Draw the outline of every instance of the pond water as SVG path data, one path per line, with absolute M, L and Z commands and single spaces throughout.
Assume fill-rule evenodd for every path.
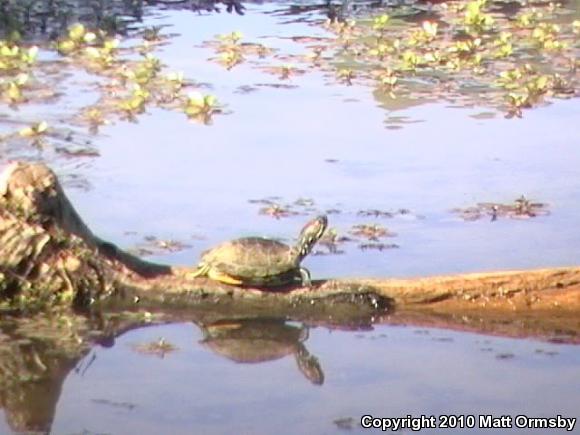
M 308 216 L 329 211 L 330 226 L 347 235 L 354 224 L 379 223 L 397 235 L 382 241 L 399 246 L 391 249 L 363 249 L 356 240 L 339 245 L 342 255 L 310 255 L 304 262 L 315 278 L 344 277 L 404 277 L 479 271 L 576 265 L 580 262 L 580 172 L 579 99 L 554 100 L 552 104 L 526 111 L 522 119 L 507 119 L 496 109 L 437 100 L 395 111 L 386 110 L 368 86 L 344 86 L 316 68 L 285 81 L 258 68 L 261 62 L 247 62 L 229 70 L 209 60 L 216 53 L 203 42 L 234 30 L 242 32 L 245 40 L 262 43 L 287 54 L 303 53 L 306 48 L 291 37 L 329 37 L 327 30 L 312 23 L 321 18 L 316 12 L 291 17 L 281 14 L 287 4 L 248 5 L 245 15 L 148 10 L 146 24 L 163 26 L 172 38 L 155 52 L 170 70 L 183 71 L 226 105 L 226 113 L 214 116 L 212 126 L 187 121 L 182 113 L 151 108 L 137 123 L 117 122 L 90 139 L 99 157 L 65 159 L 40 150 L 10 149 L 0 157 L 45 159 L 55 168 L 76 208 L 96 234 L 127 249 L 141 244 L 148 235 L 188 245 L 177 252 L 157 252 L 149 258 L 172 264 L 193 265 L 203 250 L 224 240 L 243 235 L 266 235 L 292 242 Z M 269 340 L 255 338 L 268 325 L 248 323 L 247 328 L 258 332 L 239 342 L 213 337 L 203 325 L 187 323 L 149 327 L 124 334 L 109 348 L 97 346 L 77 365 L 88 368 L 70 372 L 62 386 L 50 432 L 56 434 L 97 433 L 248 434 L 295 433 L 314 434 L 361 433 L 360 416 L 393 417 L 448 414 L 580 418 L 580 347 L 412 327 L 376 325 L 369 331 L 333 330 L 278 321 Z M 464 221 L 450 211 L 484 202 L 511 203 L 521 195 L 546 204 L 550 213 L 535 218 Z M 278 219 L 258 213 L 263 204 L 249 201 L 273 197 L 282 205 L 306 198 L 297 215 Z M 177 348 L 162 357 L 137 351 L 135 346 L 162 338 Z M 61 112 L 86 104 L 95 95 L 87 92 L 58 101 Z M 324 381 L 300 370 L 304 353 L 317 357 Z M 363 217 L 359 212 L 372 209 L 394 212 L 393 218 Z M 58 116 L 38 104 L 21 115 L 37 112 L 56 123 Z M 476 427 L 456 429 L 452 433 L 500 433 Z M 90 79 L 81 74 L 65 77 L 71 87 Z M 11 433 L 10 427 L 0 416 L 0 433 Z M 516 433 L 543 433 L 547 430 L 518 429 Z
M 538 417 L 561 415 L 578 418 L 578 381 L 580 358 L 576 347 L 502 339 L 490 339 L 481 336 L 443 331 L 395 327 L 380 327 L 371 332 L 357 333 L 314 329 L 305 345 L 319 360 L 325 375 L 323 386 L 313 385 L 301 374 L 292 355 L 264 363 L 244 364 L 236 363 L 200 345 L 201 332 L 188 323 L 138 331 L 123 336 L 111 350 L 97 349 L 95 361 L 83 376 L 71 375 L 65 383 L 53 426 L 54 433 L 78 433 L 85 429 L 98 433 L 233 433 L 261 434 L 282 433 L 329 434 L 338 432 L 335 420 L 353 418 L 352 433 L 365 432 L 357 428 L 360 417 L 368 414 L 380 417 L 459 414 L 525 415 Z M 157 339 L 160 334 L 181 349 L 163 358 L 139 355 L 131 351 L 130 343 Z M 465 433 L 486 433 L 490 430 L 466 430 Z

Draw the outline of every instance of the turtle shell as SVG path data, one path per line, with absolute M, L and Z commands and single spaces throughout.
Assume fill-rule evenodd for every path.
M 300 276 L 299 271 L 298 257 L 296 251 L 287 245 L 275 240 L 258 237 L 246 237 L 223 243 L 205 252 L 202 256 L 202 263 L 221 273 L 240 280 L 247 284 L 267 284 L 278 283 L 282 284 L 291 282 L 295 277 Z

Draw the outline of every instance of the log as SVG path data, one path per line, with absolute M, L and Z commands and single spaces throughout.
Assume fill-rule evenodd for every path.
M 27 312 L 68 307 L 110 310 L 130 306 L 155 312 L 161 311 L 221 307 L 223 312 L 238 313 L 242 317 L 257 317 L 268 314 L 310 322 L 335 325 L 374 322 L 427 325 L 514 336 L 529 336 L 577 342 L 580 329 L 580 268 L 575 266 L 551 269 L 496 272 L 403 279 L 361 279 L 316 281 L 312 287 L 271 290 L 234 287 L 202 278 L 191 278 L 192 267 L 174 267 L 145 261 L 94 235 L 78 214 L 64 193 L 54 172 L 43 164 L 15 162 L 5 168 L 0 176 L 0 313 Z

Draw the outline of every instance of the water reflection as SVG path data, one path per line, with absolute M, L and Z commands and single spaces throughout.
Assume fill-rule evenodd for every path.
M 6 420 L 0 423 L 0 433 L 38 431 L 59 434 L 86 433 L 192 433 L 221 434 L 240 429 L 245 433 L 268 434 L 280 427 L 279 433 L 328 434 L 346 426 L 355 433 L 364 433 L 359 425 L 361 415 L 394 416 L 448 413 L 554 415 L 577 417 L 578 347 L 490 337 L 435 329 L 393 326 L 376 326 L 374 330 L 350 331 L 351 326 L 316 327 L 311 324 L 274 318 L 224 316 L 213 320 L 189 313 L 172 315 L 179 323 L 153 326 L 111 317 L 106 328 L 96 329 L 88 318 L 67 318 L 86 332 L 82 334 L 86 341 L 71 336 L 61 319 L 12 320 L 3 322 L 0 346 L 0 404 Z M 158 342 L 160 336 L 176 349 L 161 358 L 136 350 L 135 344 Z M 101 346 L 95 343 L 95 337 L 108 337 Z M 469 433 L 488 433 L 475 429 Z M 324 362 L 324 375 L 319 360 Z
M 0 406 L 4 411 L 8 425 L 15 431 L 44 431 L 50 428 L 61 391 L 64 379 L 75 367 L 84 350 L 75 344 L 73 339 L 60 341 L 54 334 L 64 331 L 55 328 L 52 332 L 46 328 L 52 328 L 52 320 L 46 319 L 3 320 L 0 326 Z M 48 336 L 43 339 L 39 338 L 40 331 L 45 331 Z
M 289 324 L 283 319 L 245 319 L 219 322 L 209 325 L 201 326 L 205 338 L 200 343 L 217 354 L 238 363 L 257 363 L 276 360 L 290 355 L 294 356 L 298 368 L 305 378 L 315 385 L 322 385 L 324 381 L 324 374 L 321 366 L 317 358 L 309 353 L 305 345 L 308 338 L 308 327 L 302 324 L 298 325 Z
M 36 34 L 54 37 L 72 23 L 79 21 L 92 25 L 111 32 L 122 32 L 129 23 L 142 20 L 144 1 L 118 0 L 92 1 L 82 0 L 65 1 L 57 0 L 36 0 L 24 2 L 11 0 L 0 2 L 0 36 L 10 35 L 14 32 L 31 35 Z
M 120 313 L 108 314 L 94 313 L 90 316 L 67 314 L 29 318 L 4 318 L 0 324 L 0 406 L 4 411 L 7 423 L 13 431 L 50 431 L 65 380 L 72 375 L 82 378 L 89 376 L 95 366 L 103 367 L 99 356 L 102 350 L 115 347 L 124 342 L 123 335 L 153 324 L 143 313 Z M 199 342 L 202 347 L 220 357 L 237 363 L 250 364 L 264 363 L 290 357 L 295 360 L 295 367 L 312 385 L 323 385 L 324 373 L 319 360 L 306 348 L 310 325 L 300 321 L 293 322 L 283 318 L 252 317 L 243 312 L 213 310 L 202 307 L 191 312 L 165 313 L 159 316 L 163 323 L 175 321 L 190 322 L 198 326 L 202 336 Z M 345 318 L 341 321 L 329 314 L 331 310 L 318 319 L 315 324 L 333 329 L 368 329 L 373 317 L 363 311 Z M 132 352 L 142 356 L 156 354 L 166 357 L 183 348 L 182 342 L 178 347 L 165 338 L 130 345 Z M 116 403 L 105 396 L 92 400 L 99 404 Z M 161 353 L 152 351 L 162 346 L 167 352 Z M 106 369 L 111 374 L 112 366 Z M 188 348 L 193 346 L 190 339 Z
M 111 33 L 123 33 L 142 20 L 147 11 L 146 8 L 155 6 L 167 9 L 214 12 L 221 12 L 218 4 L 223 3 L 227 12 L 243 15 L 245 8 L 240 0 L 190 0 L 177 2 L 160 0 L 150 0 L 146 2 L 142 0 L 103 0 L 99 1 L 77 0 L 62 1 L 58 0 L 34 0 L 25 2 L 8 0 L 0 2 L 0 36 L 9 36 L 16 32 L 29 36 L 35 35 L 39 36 L 43 35 L 53 38 L 64 30 L 71 24 L 78 22 L 97 27 Z
M 509 412 L 501 406 L 522 412 L 541 409 L 539 398 L 524 405 L 503 384 L 512 372 L 519 373 L 510 385 L 517 390 L 518 377 L 524 380 L 525 390 L 533 390 L 534 383 L 550 384 L 549 394 L 566 396 L 551 403 L 555 410 L 571 413 L 566 404 L 579 399 L 569 380 L 578 374 L 578 352 L 575 346 L 481 336 L 438 329 L 451 327 L 509 336 L 526 336 L 536 327 L 516 316 L 446 320 L 443 315 L 402 312 L 386 312 L 326 307 L 322 311 L 274 317 L 258 306 L 248 310 L 219 307 L 214 303 L 185 310 L 158 312 L 116 312 L 85 315 L 61 314 L 23 318 L 4 317 L 0 325 L 0 408 L 5 414 L 5 425 L 15 432 L 77 433 L 82 430 L 158 433 L 175 424 L 175 433 L 185 433 L 193 427 L 206 428 L 202 433 L 225 433 L 242 421 L 261 428 L 251 433 L 271 433 L 269 423 L 262 421 L 258 412 L 270 412 L 292 424 L 299 414 L 320 430 L 307 433 L 328 433 L 324 426 L 345 424 L 357 429 L 359 413 L 377 412 L 405 413 L 450 412 L 435 398 L 460 392 L 469 399 L 466 403 L 452 402 L 466 412 L 478 413 L 483 403 L 492 408 L 488 412 Z M 182 413 L 177 424 L 161 421 L 140 427 L 160 412 Z M 231 410 L 248 397 L 277 397 L 276 402 L 244 401 L 243 412 Z M 411 392 L 426 385 L 435 392 L 418 396 Z M 450 378 L 446 368 L 450 363 L 460 375 L 460 379 Z M 551 336 L 562 334 L 562 326 L 554 324 Z M 391 397 L 406 397 L 407 409 Z M 504 401 L 492 399 L 497 391 L 502 391 Z M 574 334 L 558 342 L 577 342 Z M 540 338 L 549 332 L 538 330 L 534 332 Z M 153 399 L 158 396 L 165 397 L 167 402 Z M 481 366 L 475 373 L 470 365 Z M 324 411 L 319 417 L 316 407 Z M 417 328 L 400 325 L 422 325 Z

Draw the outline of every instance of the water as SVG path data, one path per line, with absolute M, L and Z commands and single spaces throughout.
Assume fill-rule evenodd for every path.
M 400 249 L 362 251 L 353 242 L 343 245 L 344 255 L 309 256 L 304 262 L 315 277 L 404 277 L 492 270 L 577 265 L 580 259 L 580 235 L 577 229 L 580 198 L 580 143 L 576 126 L 580 113 L 578 100 L 562 101 L 526 112 L 523 119 L 505 120 L 499 112 L 491 119 L 477 119 L 488 108 L 453 108 L 441 100 L 391 113 L 383 109 L 368 87 L 338 85 L 318 70 L 290 79 L 291 89 L 264 86 L 281 83 L 276 77 L 260 71 L 250 61 L 229 71 L 206 60 L 215 53 L 201 44 L 217 34 L 240 30 L 248 41 L 262 42 L 286 53 L 303 53 L 303 46 L 281 36 L 329 36 L 323 29 L 298 21 L 281 25 L 288 18 L 273 14 L 280 6 L 249 6 L 246 16 L 163 11 L 148 15 L 147 24 L 169 25 L 168 31 L 176 35 L 157 53 L 170 70 L 180 70 L 208 88 L 232 113 L 215 117 L 212 127 L 186 121 L 183 114 L 152 109 L 136 124 L 119 122 L 91 139 L 101 157 L 71 160 L 47 158 L 64 179 L 67 194 L 95 233 L 128 249 L 148 235 L 181 241 L 191 246 L 178 252 L 159 254 L 151 258 L 173 264 L 194 265 L 202 251 L 218 242 L 242 235 L 266 235 L 292 241 L 307 217 L 303 215 L 277 220 L 257 213 L 261 206 L 247 201 L 276 195 L 285 204 L 304 197 L 314 199 L 315 213 L 338 208 L 342 213 L 329 215 L 330 224 L 345 234 L 354 223 L 380 222 L 398 235 L 386 242 L 398 244 Z M 242 341 L 207 341 L 207 325 L 186 322 L 133 330 L 120 336 L 111 348 L 96 346 L 76 366 L 87 370 L 64 370 L 63 383 L 50 390 L 57 395 L 51 433 L 302 434 L 362 433 L 360 416 L 395 417 L 427 415 L 527 415 L 533 417 L 578 417 L 580 362 L 579 347 L 414 327 L 377 325 L 370 331 L 335 330 L 278 322 L 268 343 L 255 338 L 265 330 L 261 323 Z M 449 210 L 488 201 L 510 202 L 522 195 L 548 204 L 551 214 L 533 219 L 463 222 Z M 325 380 L 318 386 L 300 370 L 296 355 L 305 350 L 318 359 Z M 136 351 L 134 346 L 162 338 L 178 348 L 162 357 Z M 396 210 L 407 208 L 412 213 L 387 220 L 356 216 L 361 209 Z M 388 116 L 405 116 L 411 121 L 398 130 L 386 129 Z M 79 100 L 62 102 L 65 111 L 91 97 L 85 93 Z M 475 427 L 452 433 L 500 433 Z M 308 330 L 308 340 L 290 339 L 299 329 Z M 0 433 L 10 433 L 10 427 L 0 415 Z M 83 188 L 72 182 L 71 173 L 81 177 Z M 522 429 L 518 433 L 546 433 Z
M 53 433 L 78 433 L 85 429 L 100 433 L 201 433 L 226 434 L 234 432 L 247 434 L 294 433 L 330 434 L 339 432 L 333 421 L 343 418 L 355 418 L 352 433 L 365 433 L 356 427 L 361 416 L 368 414 L 379 417 L 403 417 L 407 415 L 513 415 L 578 417 L 578 380 L 580 373 L 580 358 L 577 347 L 480 336 L 446 331 L 398 327 L 378 327 L 374 331 L 358 333 L 312 329 L 305 347 L 319 359 L 325 374 L 324 386 L 312 385 L 299 371 L 292 355 L 260 363 L 235 363 L 199 345 L 202 336 L 199 330 L 188 323 L 126 333 L 112 349 L 95 349 L 97 358 L 84 376 L 70 375 L 65 383 L 53 425 Z M 163 358 L 136 354 L 130 347 L 130 343 L 156 340 L 161 335 L 181 349 Z M 100 403 L 98 399 L 134 405 L 131 409 Z M 456 433 L 487 433 L 491 431 L 477 428 Z
M 329 35 L 302 23 L 280 26 L 264 6 L 242 18 L 230 15 L 197 16 L 184 13 L 169 13 L 158 23 L 171 23 L 178 36 L 159 53 L 170 70 L 180 70 L 202 83 L 211 83 L 213 92 L 234 113 L 215 118 L 215 128 L 184 122 L 182 114 L 154 111 L 139 124 L 118 124 L 105 130 L 107 136 L 99 139 L 100 156 L 83 173 L 93 188 L 88 192 L 69 190 L 77 207 L 100 235 L 129 247 L 136 241 L 124 233 L 134 232 L 187 241 L 193 248 L 156 259 L 189 265 L 204 250 L 218 242 L 241 235 L 257 234 L 292 239 L 306 218 L 298 217 L 278 221 L 257 215 L 258 207 L 247 200 L 275 196 L 288 203 L 302 197 L 312 198 L 320 211 L 337 208 L 344 213 L 330 216 L 330 224 L 345 233 L 354 222 L 373 221 L 356 217 L 356 211 L 373 208 L 391 210 L 406 208 L 424 219 L 402 218 L 381 222 L 399 235 L 394 241 L 401 249 L 377 253 L 358 252 L 355 246 L 346 246 L 348 255 L 306 259 L 318 276 L 411 276 L 485 270 L 541 267 L 576 264 L 580 258 L 580 239 L 575 225 L 578 197 L 579 137 L 573 126 L 580 113 L 576 99 L 528 112 L 523 120 L 505 120 L 500 113 L 492 120 L 472 119 L 481 109 L 448 109 L 446 103 L 434 103 L 390 114 L 376 107 L 370 88 L 330 85 L 319 72 L 291 78 L 297 89 L 260 88 L 248 94 L 239 94 L 239 86 L 280 82 L 275 78 L 244 64 L 229 71 L 205 60 L 215 55 L 210 50 L 195 47 L 221 33 L 241 30 L 244 40 L 262 42 L 290 52 L 304 47 L 271 35 Z M 524 222 L 460 223 L 448 210 L 487 201 L 510 202 L 521 195 L 549 203 L 552 216 Z M 406 124 L 402 130 L 386 130 L 383 121 L 390 115 L 407 116 L 424 122 Z M 191 240 L 192 235 L 205 237 L 201 240 Z

